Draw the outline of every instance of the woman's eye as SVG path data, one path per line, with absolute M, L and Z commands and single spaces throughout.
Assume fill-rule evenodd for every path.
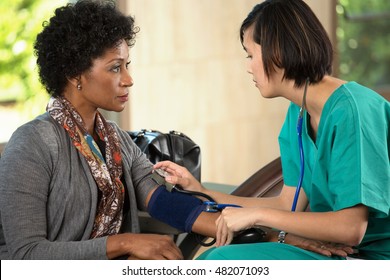
M 248 59 L 252 59 L 252 56 L 251 55 L 247 55 L 246 59 L 247 58 Z
M 120 66 L 116 66 L 112 68 L 112 71 L 116 73 L 119 73 L 120 71 Z
M 131 61 L 130 61 L 126 63 L 126 69 L 128 69 L 129 65 L 130 65 Z

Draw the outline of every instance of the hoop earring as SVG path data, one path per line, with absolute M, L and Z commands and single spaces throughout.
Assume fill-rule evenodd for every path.
M 80 91 L 82 88 L 81 84 L 77 84 L 77 89 Z

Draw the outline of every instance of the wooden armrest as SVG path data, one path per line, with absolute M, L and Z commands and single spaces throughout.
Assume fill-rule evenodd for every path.
M 282 169 L 280 156 L 260 169 L 252 175 L 232 192 L 231 194 L 234 195 L 246 197 L 268 197 L 275 196 L 279 194 L 282 188 L 284 183 L 282 173 Z

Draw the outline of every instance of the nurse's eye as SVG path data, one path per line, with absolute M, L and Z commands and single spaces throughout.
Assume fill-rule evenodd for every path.
M 115 73 L 119 73 L 120 71 L 120 65 L 116 65 L 110 70 Z
M 248 59 L 252 59 L 252 56 L 251 55 L 247 55 L 246 58 Z
M 125 67 L 126 67 L 127 70 L 131 62 L 130 60 L 129 62 L 127 62 Z

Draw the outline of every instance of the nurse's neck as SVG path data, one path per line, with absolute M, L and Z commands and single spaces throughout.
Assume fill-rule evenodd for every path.
M 312 85 L 308 86 L 306 98 L 306 108 L 307 112 L 310 116 L 310 123 L 314 131 L 317 131 L 320 121 L 323 109 L 326 103 L 335 90 L 343 84 L 347 82 L 330 76 L 325 76 L 320 82 Z M 302 92 L 301 96 L 303 96 L 303 88 Z

